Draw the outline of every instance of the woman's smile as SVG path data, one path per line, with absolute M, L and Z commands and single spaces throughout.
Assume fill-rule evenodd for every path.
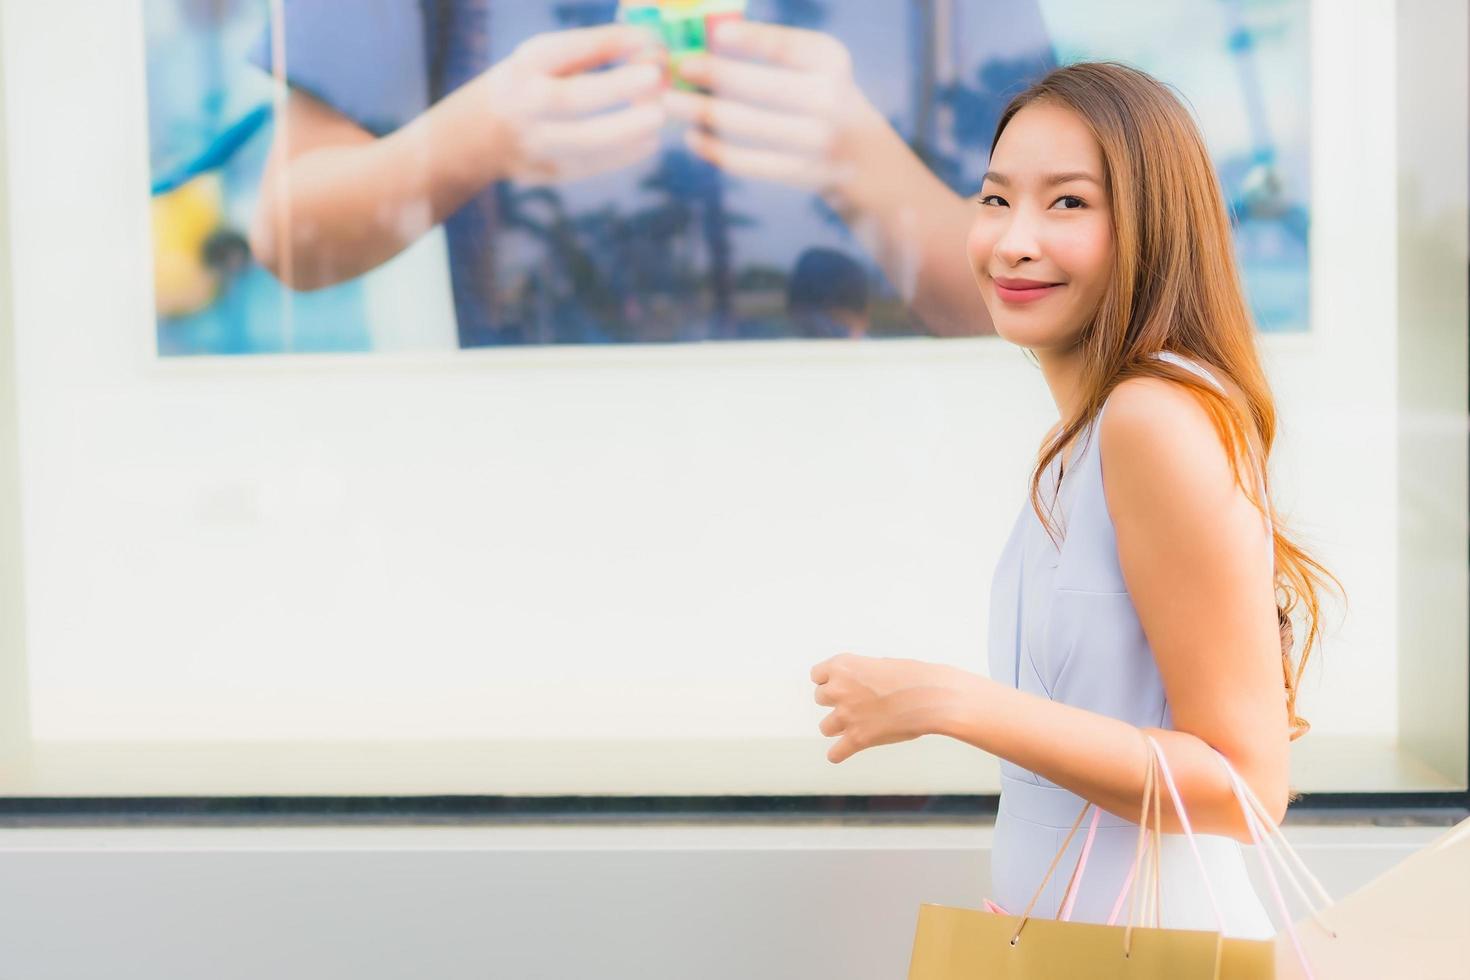
M 1015 278 L 993 277 L 998 297 L 1004 302 L 1017 304 L 1034 302 L 1052 294 L 1064 286 L 1064 283 L 1053 283 Z

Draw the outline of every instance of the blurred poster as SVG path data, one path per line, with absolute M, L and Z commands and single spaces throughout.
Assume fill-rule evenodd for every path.
M 296 141 L 346 133 L 361 146 L 401 134 L 531 38 L 615 20 L 619 5 L 609 0 L 145 0 L 158 353 L 167 356 L 451 349 L 500 346 L 909 337 L 927 333 L 855 231 L 809 187 L 733 175 L 691 153 L 678 126 L 668 126 L 647 157 L 562 181 L 493 180 L 466 190 L 461 162 L 484 134 L 471 127 L 443 133 L 433 155 L 405 166 L 422 189 L 420 205 L 387 213 L 373 194 L 314 228 L 299 224 L 286 258 L 262 248 L 282 214 L 267 189 L 267 164 L 285 112 Z M 1135 64 L 1179 88 L 1202 121 L 1233 212 L 1243 273 L 1261 330 L 1302 331 L 1308 326 L 1308 0 L 1139 0 L 1105 5 L 1073 0 L 749 0 L 746 18 L 826 32 L 847 47 L 862 92 L 938 176 L 961 196 L 977 191 L 997 118 L 1010 97 L 1058 63 L 1103 57 Z

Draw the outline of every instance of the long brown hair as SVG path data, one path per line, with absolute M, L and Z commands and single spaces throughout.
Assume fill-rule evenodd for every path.
M 1338 581 L 1286 534 L 1269 497 L 1267 463 L 1278 429 L 1273 401 L 1256 349 L 1256 331 L 1240 284 L 1223 196 L 1206 145 L 1188 110 L 1166 86 L 1144 72 L 1121 64 L 1089 62 L 1057 68 L 1010 102 L 999 121 L 991 154 L 1012 117 L 1038 101 L 1071 109 L 1087 123 L 1103 152 L 1115 247 L 1113 276 L 1098 309 L 1080 337 L 1082 367 L 1080 408 L 1042 448 L 1031 481 L 1032 505 L 1050 533 L 1058 534 L 1042 501 L 1041 483 L 1052 462 L 1096 420 L 1112 390 L 1131 377 L 1156 377 L 1187 388 L 1207 410 L 1229 456 L 1237 484 L 1271 524 L 1274 539 L 1275 583 L 1288 716 L 1293 740 L 1310 727 L 1295 711 L 1300 680 L 1310 652 L 1321 638 L 1321 591 Z M 1203 377 L 1155 355 L 1170 351 L 1231 382 L 1239 398 L 1221 392 Z M 1300 657 L 1292 662 L 1292 613 L 1302 613 L 1308 626 Z

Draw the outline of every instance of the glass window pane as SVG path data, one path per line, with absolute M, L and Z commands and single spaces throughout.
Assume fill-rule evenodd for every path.
M 1056 65 L 1099 57 L 1134 62 L 1177 88 L 1199 120 L 1233 220 L 1234 245 L 1283 426 L 1272 484 L 1284 516 L 1347 588 L 1305 676 L 1300 709 L 1314 727 L 1294 748 L 1293 786 L 1308 793 L 1464 792 L 1467 784 L 1467 194 L 1467 14 L 1435 2 L 1344 9 L 1300 0 L 1154 2 L 750 0 L 743 17 L 819 31 L 847 99 L 823 102 L 825 83 L 769 88 L 714 129 L 743 133 L 720 164 L 703 159 L 682 122 L 649 130 L 636 114 L 639 55 L 552 98 L 526 83 L 538 71 L 572 73 L 567 32 L 616 20 L 616 2 L 398 2 L 148 0 L 104 6 L 0 0 L 0 162 L 6 218 L 0 244 L 0 565 L 0 794 L 21 795 L 931 796 L 996 793 L 996 761 L 958 742 L 929 737 L 828 766 L 806 671 L 838 650 L 940 661 L 985 673 L 990 576 L 1025 497 L 1027 473 L 1056 410 L 1032 365 L 995 335 L 960 259 L 997 119 L 1011 95 Z M 891 208 L 866 213 L 845 188 L 856 159 L 871 169 Z M 677 57 L 691 56 L 713 26 L 671 18 L 657 28 Z M 839 155 L 842 133 L 885 133 L 852 160 Z

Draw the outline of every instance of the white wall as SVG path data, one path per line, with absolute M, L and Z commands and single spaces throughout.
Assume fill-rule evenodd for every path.
M 9 142 L 31 730 L 38 741 L 534 739 L 810 739 L 809 784 L 819 792 L 883 792 L 892 770 L 828 770 L 817 749 L 806 669 L 840 649 L 943 660 L 983 671 L 988 579 L 1004 535 L 1022 503 L 1030 458 L 1051 411 L 1038 374 L 1001 341 L 906 341 L 856 346 L 790 344 L 171 362 L 153 361 L 140 4 L 135 0 L 1 0 Z M 1395 255 L 1394 10 L 1391 0 L 1353 0 L 1313 11 L 1313 318 L 1311 335 L 1264 342 L 1285 425 L 1277 487 L 1287 511 L 1349 588 L 1353 614 L 1333 636 L 1302 704 L 1317 733 L 1391 738 L 1396 731 Z M 727 765 L 730 792 L 764 791 L 736 753 Z M 990 769 L 956 770 L 955 784 L 984 790 Z M 674 765 L 664 775 L 672 793 L 691 769 Z

